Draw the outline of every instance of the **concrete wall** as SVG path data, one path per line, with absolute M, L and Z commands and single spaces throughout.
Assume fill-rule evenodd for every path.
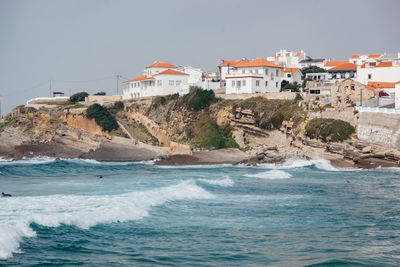
M 379 112 L 360 112 L 357 130 L 357 135 L 359 139 L 365 140 L 379 144 L 391 148 L 400 149 L 400 114 L 387 114 Z
M 108 96 L 90 95 L 87 98 L 86 96 L 85 102 L 91 102 L 96 103 L 103 104 L 106 102 L 111 102 L 120 101 L 122 100 L 122 96 L 118 95 Z

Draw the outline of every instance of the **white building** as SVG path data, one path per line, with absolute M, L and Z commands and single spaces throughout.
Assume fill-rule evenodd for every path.
M 212 80 L 212 76 L 208 74 L 207 74 L 200 69 L 189 66 L 184 66 L 178 70 L 189 75 L 187 80 L 190 87 L 191 86 L 197 86 L 201 87 L 206 90 L 217 90 L 221 87 L 219 82 L 213 82 Z
M 229 69 L 229 73 L 227 73 L 225 77 L 226 81 L 226 94 L 254 93 L 275 92 L 280 92 L 281 77 L 282 79 L 281 72 L 282 67 L 272 63 L 262 58 L 258 58 L 253 60 L 243 60 L 240 62 L 236 62 L 234 67 Z
M 282 78 L 280 79 L 288 81 L 289 83 L 293 83 L 296 82 L 299 84 L 303 83 L 302 82 L 302 72 L 297 68 L 286 68 L 282 69 Z
M 277 65 L 288 68 L 299 68 L 299 63 L 300 61 L 305 59 L 307 54 L 303 51 L 289 51 L 282 49 L 278 52 L 277 52 L 275 56 L 267 57 L 267 60 Z
M 249 60 L 243 58 L 240 60 L 222 60 L 222 64 L 218 65 L 220 76 L 220 80 L 221 86 L 222 88 L 226 88 L 226 76 L 228 75 L 235 69 L 236 65 L 242 62 L 248 62 Z
M 168 95 L 177 93 L 181 94 L 185 94 L 189 92 L 188 74 L 176 70 L 177 67 L 167 62 L 158 61 L 145 68 L 144 74 L 123 83 L 127 84 L 127 88 L 123 90 L 123 99 L 129 99 L 141 97 L 145 97 L 161 95 Z
M 358 65 L 356 66 L 360 66 L 365 63 L 374 62 L 378 62 L 382 55 L 383 54 L 378 53 L 376 54 L 356 54 L 352 56 L 349 60 L 352 63 Z
M 316 66 L 322 68 L 324 68 L 325 64 L 327 60 L 325 59 L 314 59 L 308 56 L 306 56 L 306 58 L 302 60 L 299 61 L 299 65 L 298 67 L 302 69 L 303 68 L 312 66 Z
M 366 63 L 363 64 L 357 68 L 357 81 L 361 83 L 366 84 L 371 81 L 376 82 L 396 82 L 400 80 L 400 61 L 384 61 L 386 62 L 381 62 L 377 64 L 374 63 L 376 62 Z

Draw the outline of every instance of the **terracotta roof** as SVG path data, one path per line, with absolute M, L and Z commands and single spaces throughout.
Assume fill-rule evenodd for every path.
M 369 81 L 368 84 L 368 86 L 370 86 L 374 88 L 395 88 L 395 84 L 397 83 L 391 82 L 377 82 Z
M 392 62 L 388 61 L 386 62 L 382 62 L 379 64 L 374 67 L 392 67 L 393 66 Z
M 162 74 L 171 75 L 190 75 L 188 74 L 174 70 L 170 69 L 169 69 L 167 70 L 166 70 L 156 74 L 154 74 L 154 76 L 159 75 L 164 75 Z
M 163 61 L 157 61 L 152 64 L 146 67 L 147 68 L 177 68 L 177 67 L 167 62 Z
M 303 52 L 297 52 L 295 56 L 295 57 L 299 57 L 302 53 Z
M 236 68 L 245 67 L 267 67 L 280 68 L 284 68 L 280 66 L 270 62 L 265 59 L 261 58 L 256 58 L 256 59 L 249 61 L 243 61 L 235 65 Z
M 212 78 L 210 75 L 206 74 L 205 73 L 205 78 Z
M 123 83 L 127 83 L 136 81 L 147 80 L 154 80 L 154 78 L 152 77 L 147 77 L 147 75 L 142 75 L 140 76 L 139 76 L 133 79 L 123 82 Z
M 352 63 L 345 63 L 343 64 L 337 65 L 337 66 L 328 70 L 328 72 L 338 70 L 355 70 L 357 69 L 357 65 L 356 65 Z
M 340 60 L 336 61 L 328 61 L 325 63 L 325 67 L 332 67 L 337 66 L 341 64 L 347 63 L 350 61 L 346 60 Z
M 352 58 L 360 58 L 358 57 L 363 56 L 365 55 L 370 58 L 378 58 L 383 54 L 356 54 L 351 57 Z
M 222 66 L 231 66 L 235 67 L 238 63 L 246 61 L 250 61 L 246 59 L 242 59 L 240 60 L 222 60 L 223 63 Z M 221 65 L 222 64 L 218 65 L 221 66 Z
M 294 74 L 298 69 L 299 68 L 297 68 L 286 68 L 282 69 L 282 74 L 286 72 L 290 72 L 293 76 Z

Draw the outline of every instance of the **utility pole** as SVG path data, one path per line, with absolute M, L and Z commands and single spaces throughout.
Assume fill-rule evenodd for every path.
M 117 95 L 118 95 L 119 87 L 119 81 L 120 75 L 116 75 L 117 81 L 116 94 Z
M 49 80 L 49 86 L 50 94 L 50 98 L 52 95 L 52 87 L 51 80 Z

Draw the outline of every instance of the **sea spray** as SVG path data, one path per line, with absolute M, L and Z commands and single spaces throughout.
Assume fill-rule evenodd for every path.
M 28 226 L 33 222 L 44 226 L 53 227 L 57 227 L 62 224 L 71 225 L 86 229 L 98 224 L 117 222 L 122 222 L 130 220 L 137 220 L 147 216 L 151 208 L 157 205 L 161 205 L 169 201 L 212 198 L 213 195 L 195 184 L 193 180 L 187 180 L 175 185 L 147 191 L 129 193 L 118 195 L 90 196 L 62 195 L 56 195 L 33 197 L 20 197 L 3 199 L 0 211 L 0 259 L 11 257 L 13 252 L 17 252 L 20 243 L 23 237 L 33 237 L 36 233 Z
M 223 178 L 225 179 L 198 179 L 198 181 L 212 185 L 222 186 L 229 187 L 233 186 L 234 185 L 234 181 L 228 177 Z

